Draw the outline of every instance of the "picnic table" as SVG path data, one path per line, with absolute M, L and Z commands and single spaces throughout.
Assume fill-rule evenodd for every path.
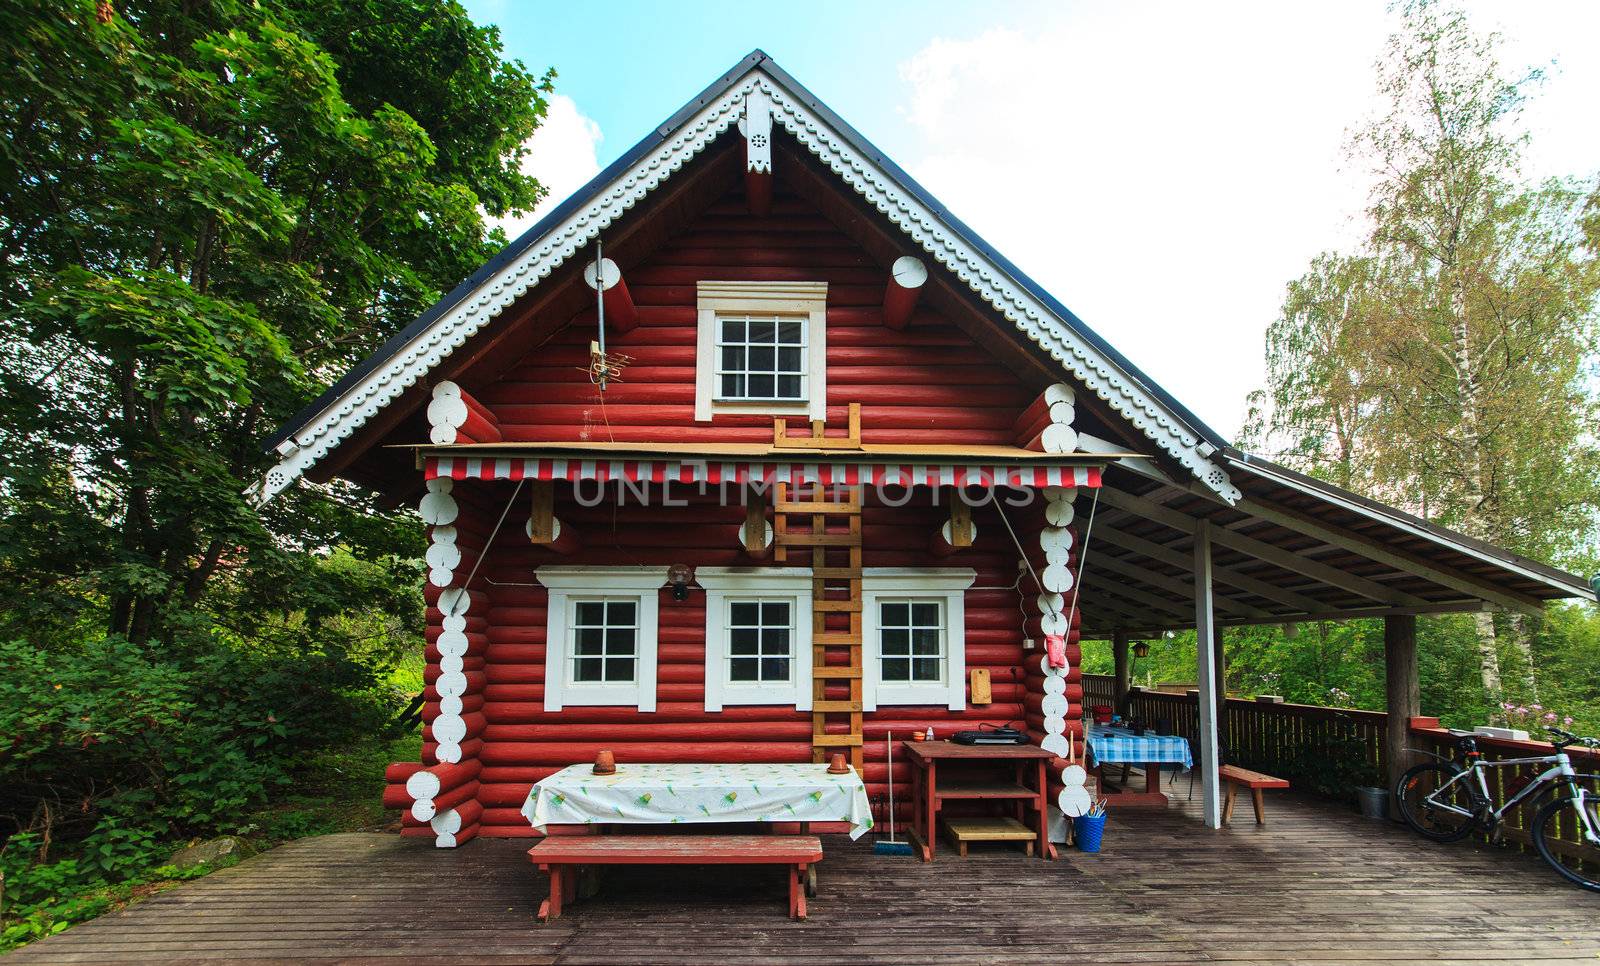
M 1086 733 L 1086 742 L 1094 763 L 1100 772 L 1102 789 L 1107 785 L 1104 765 L 1121 763 L 1125 766 L 1138 765 L 1146 775 L 1146 788 L 1144 792 L 1130 792 L 1125 789 L 1106 795 L 1107 805 L 1165 807 L 1167 799 L 1160 789 L 1160 766 L 1164 764 L 1178 764 L 1186 770 L 1194 765 L 1188 740 L 1180 736 L 1158 735 L 1152 732 L 1136 733 L 1129 729 L 1100 724 L 1090 724 Z
M 613 775 L 594 775 L 592 764 L 572 765 L 534 784 L 521 812 L 535 829 L 546 834 L 552 826 L 665 825 L 720 823 L 799 823 L 804 833 L 812 822 L 849 823 L 851 839 L 857 839 L 874 825 L 864 782 L 853 769 L 842 775 L 828 774 L 826 763 L 708 764 L 664 763 L 656 764 L 618 764 Z M 727 836 L 727 848 L 715 848 L 714 841 L 691 845 L 701 862 L 713 864 L 753 859 L 748 842 Z M 562 877 L 552 876 L 552 895 L 540 917 L 560 915 Z M 816 895 L 816 863 L 800 863 L 805 895 Z M 651 844 L 661 862 L 683 860 L 666 855 L 669 842 Z M 791 895 L 791 915 L 805 916 L 803 896 L 797 908 Z
M 827 764 L 692 764 L 618 764 L 614 775 L 594 775 L 592 764 L 572 765 L 534 784 L 521 812 L 534 828 L 544 833 L 549 825 L 601 825 L 630 824 L 848 822 L 853 840 L 872 828 L 873 820 L 863 781 L 853 770 L 843 775 L 827 774 Z

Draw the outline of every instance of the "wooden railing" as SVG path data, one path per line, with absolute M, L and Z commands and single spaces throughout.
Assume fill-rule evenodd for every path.
M 1229 698 L 1218 729 L 1225 761 L 1289 779 L 1297 788 L 1347 800 L 1356 784 L 1386 786 L 1387 764 L 1383 740 L 1388 714 L 1381 712 Z M 1187 736 L 1198 755 L 1198 701 L 1194 692 L 1179 694 L 1135 689 L 1129 701 L 1129 713 L 1168 733 Z M 1419 760 L 1429 754 L 1455 760 L 1458 740 L 1433 719 L 1412 718 L 1411 747 Z M 1493 761 L 1551 754 L 1551 744 L 1539 741 L 1513 741 L 1479 736 L 1476 744 L 1486 760 Z M 1505 832 L 1506 841 L 1527 847 L 1532 817 L 1547 798 L 1542 796 L 1507 813 Z M 1510 798 L 1512 784 L 1543 769 L 1536 766 L 1496 768 L 1489 772 L 1490 787 L 1498 803 Z M 1114 704 L 1115 680 L 1108 675 L 1083 675 L 1084 707 Z M 1600 755 L 1580 748 L 1567 749 L 1578 772 L 1600 776 Z M 1579 830 L 1565 826 L 1559 831 L 1562 841 L 1579 843 Z M 1591 790 L 1600 789 L 1600 777 L 1589 780 Z
M 1224 761 L 1286 778 L 1302 789 L 1333 795 L 1349 795 L 1356 784 L 1383 786 L 1385 713 L 1229 698 L 1218 725 Z M 1195 695 L 1135 689 L 1130 699 L 1128 713 L 1165 733 L 1183 735 L 1195 746 L 1199 735 L 1198 701 Z M 1085 705 L 1114 704 L 1114 678 L 1102 675 L 1084 675 Z

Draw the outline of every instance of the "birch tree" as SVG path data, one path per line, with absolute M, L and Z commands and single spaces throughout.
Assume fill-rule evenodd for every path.
M 1270 414 L 1258 420 L 1258 435 L 1282 440 L 1287 460 L 1348 468 L 1348 484 L 1466 533 L 1546 560 L 1565 560 L 1586 542 L 1600 498 L 1600 465 L 1593 430 L 1600 412 L 1591 380 L 1600 276 L 1585 222 L 1594 182 L 1556 181 L 1528 187 L 1519 174 L 1526 139 L 1516 121 L 1536 72 L 1508 79 L 1495 58 L 1498 37 L 1474 34 L 1462 13 L 1419 2 L 1404 8 L 1405 26 L 1391 40 L 1377 68 L 1384 112 L 1352 137 L 1350 157 L 1376 177 L 1368 213 L 1371 232 L 1358 258 L 1320 257 L 1290 291 L 1283 316 L 1268 333 Z M 1475 615 L 1482 685 L 1491 695 L 1502 692 L 1499 629 L 1491 613 Z M 1527 633 L 1513 632 L 1522 688 L 1535 686 Z M 1304 384 L 1347 371 L 1353 373 L 1315 391 Z

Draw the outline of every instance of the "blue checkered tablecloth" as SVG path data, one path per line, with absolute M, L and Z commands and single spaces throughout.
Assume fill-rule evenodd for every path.
M 1167 735 L 1137 735 L 1130 730 L 1100 725 L 1090 725 L 1087 740 L 1091 754 L 1097 764 L 1119 763 L 1138 764 L 1152 763 L 1167 764 L 1181 764 L 1186 770 L 1194 765 L 1188 741 L 1183 737 Z

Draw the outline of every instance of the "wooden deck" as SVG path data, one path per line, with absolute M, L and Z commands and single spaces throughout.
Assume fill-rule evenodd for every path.
M 14 953 L 6 966 L 45 963 L 306 961 L 360 963 L 1096 963 L 1410 963 L 1558 962 L 1595 964 L 1600 953 L 1600 897 L 1563 884 L 1533 856 L 1469 845 L 1434 846 L 1399 828 L 1286 794 L 1269 797 L 1266 828 L 1246 820 L 1218 834 L 1200 827 L 1180 777 L 1171 809 L 1114 812 L 1101 855 L 1067 852 L 1057 863 L 1024 859 L 1007 846 L 977 847 L 966 861 L 947 851 L 931 866 L 906 857 L 874 857 L 869 842 L 830 837 L 809 922 L 786 920 L 782 874 L 775 868 L 618 868 L 608 873 L 605 892 L 547 928 L 533 919 L 546 886 L 525 857 L 528 841 L 474 840 L 452 854 L 421 840 L 374 834 L 342 834 L 296 842 Z

